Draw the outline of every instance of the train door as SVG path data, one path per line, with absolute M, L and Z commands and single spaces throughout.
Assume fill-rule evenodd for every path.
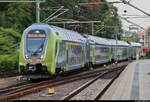
M 70 70 L 69 69 L 69 63 L 68 65 L 69 60 L 68 55 L 69 57 L 69 53 L 68 49 L 69 51 L 68 46 L 66 43 L 66 71 Z
M 90 47 L 89 40 L 86 41 L 85 54 L 85 62 L 88 67 L 90 60 Z
M 91 64 L 95 64 L 95 46 L 94 45 L 90 45 L 90 62 Z
M 82 68 L 83 64 L 83 50 L 84 52 L 83 48 L 84 49 L 82 45 L 77 43 L 70 43 L 68 46 L 68 62 L 69 70 L 72 70 Z
M 109 47 L 109 59 L 111 62 L 113 55 L 111 54 L 113 49 L 110 45 Z
M 113 46 L 114 48 L 114 54 L 113 52 L 114 56 L 114 61 L 117 61 L 118 57 L 117 59 L 117 52 L 118 46 Z
M 59 49 L 59 54 L 58 53 L 57 62 L 56 62 L 56 67 L 58 70 L 65 70 L 65 66 L 66 66 L 66 47 L 65 44 L 63 42 L 59 42 L 59 43 L 58 42 L 56 46 L 57 46 L 57 49 Z M 58 45 L 59 44 L 59 46 Z M 58 48 L 59 47 L 59 48 Z

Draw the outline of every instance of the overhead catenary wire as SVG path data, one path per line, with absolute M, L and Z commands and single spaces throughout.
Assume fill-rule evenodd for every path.
M 42 21 L 42 22 L 46 22 L 59 11 L 63 9 L 64 7 L 65 6 L 61 6 L 58 10 L 57 8 L 57 11 L 56 11 L 52 14 Z
M 55 16 L 54 16 L 46 21 L 46 23 L 54 19 L 68 11 L 70 9 L 67 9 L 63 11 L 62 12 Z
M 127 19 L 120 16 L 119 17 L 129 23 L 137 26 L 144 30 L 146 30 L 146 29 L 135 23 Z
M 135 6 L 129 2 L 125 0 L 121 0 L 123 3 L 128 5 L 134 8 L 147 15 L 150 16 L 150 14 L 139 8 Z

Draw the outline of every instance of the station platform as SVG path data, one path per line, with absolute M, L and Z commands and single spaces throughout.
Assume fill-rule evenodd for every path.
M 142 60 L 138 60 L 134 61 L 128 65 L 125 69 L 120 75 L 112 84 L 101 98 L 100 100 L 150 100 L 150 61 L 149 59 L 146 59 Z

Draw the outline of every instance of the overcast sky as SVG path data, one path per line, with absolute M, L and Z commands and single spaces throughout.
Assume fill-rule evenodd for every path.
M 148 17 L 148 16 L 141 12 L 137 10 L 132 7 L 122 3 L 120 4 L 114 4 L 114 7 L 115 5 L 118 9 L 118 14 L 123 17 L 123 15 L 140 15 L 147 16 L 146 18 L 133 18 L 127 19 L 145 28 L 146 30 L 150 25 L 150 17 Z M 150 0 L 127 0 L 125 1 L 130 1 L 130 3 L 139 8 L 150 14 Z M 124 29 L 128 29 L 129 25 L 133 25 L 126 22 L 127 21 L 122 20 L 123 24 L 123 27 Z M 119 0 L 106 0 L 109 1 L 121 1 Z M 125 12 L 124 14 L 124 10 L 127 10 L 126 14 Z

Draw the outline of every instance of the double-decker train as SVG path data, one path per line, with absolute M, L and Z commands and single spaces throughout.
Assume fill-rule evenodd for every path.
M 42 78 L 46 78 L 62 71 L 64 72 L 82 68 L 92 68 L 94 65 L 106 63 L 114 61 L 120 61 L 125 60 L 134 59 L 141 56 L 141 50 L 142 52 L 141 44 L 133 42 L 129 43 L 122 41 L 118 40 L 118 41 L 111 39 L 107 39 L 90 35 L 85 34 L 81 34 L 77 32 L 58 27 L 46 24 L 38 23 L 40 24 L 34 24 L 25 29 L 22 38 L 20 46 L 19 65 L 19 72 L 23 75 L 30 79 Z

